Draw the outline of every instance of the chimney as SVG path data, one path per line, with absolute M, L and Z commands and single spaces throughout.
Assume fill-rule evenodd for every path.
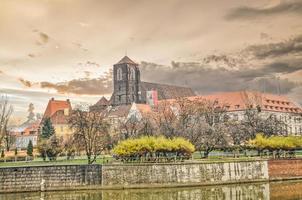
M 65 100 L 69 103 L 70 103 L 70 99 Z
M 51 99 L 51 101 L 54 101 L 55 100 L 53 96 Z

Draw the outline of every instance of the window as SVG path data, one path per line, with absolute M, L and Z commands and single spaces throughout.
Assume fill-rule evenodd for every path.
M 130 68 L 130 80 L 135 80 L 135 69 L 134 68 Z
M 119 68 L 117 70 L 117 80 L 122 80 L 122 70 L 123 69 Z
M 121 85 L 119 85 L 118 88 L 119 91 L 121 91 Z
M 119 102 L 121 102 L 121 95 L 119 95 L 118 98 L 119 98 Z

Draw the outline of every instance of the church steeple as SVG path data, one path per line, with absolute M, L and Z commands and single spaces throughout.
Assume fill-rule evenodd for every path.
M 127 56 L 124 56 L 118 63 L 113 66 L 113 81 L 114 85 L 113 100 L 113 105 L 117 105 L 130 104 L 133 102 L 140 102 L 141 97 L 140 96 L 140 72 L 138 66 L 138 64 L 136 63 Z

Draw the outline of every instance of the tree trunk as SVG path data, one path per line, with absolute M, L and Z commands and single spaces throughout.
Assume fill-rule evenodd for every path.
M 206 149 L 204 152 L 204 158 L 208 158 L 210 151 L 211 150 Z

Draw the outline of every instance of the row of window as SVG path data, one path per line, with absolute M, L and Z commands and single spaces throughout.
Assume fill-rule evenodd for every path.
M 265 105 L 263 106 L 267 109 L 271 109 L 284 111 L 297 112 L 298 112 L 298 108 L 288 108 L 284 107 L 274 106 Z
M 273 100 L 267 99 L 266 101 L 267 103 L 271 103 L 275 104 L 276 102 L 276 104 L 289 105 L 290 103 L 285 101 Z
M 131 80 L 135 80 L 135 69 L 134 68 L 130 68 L 129 73 L 129 79 Z M 118 68 L 117 71 L 117 80 L 121 80 L 124 78 L 122 77 L 123 73 L 122 68 Z

